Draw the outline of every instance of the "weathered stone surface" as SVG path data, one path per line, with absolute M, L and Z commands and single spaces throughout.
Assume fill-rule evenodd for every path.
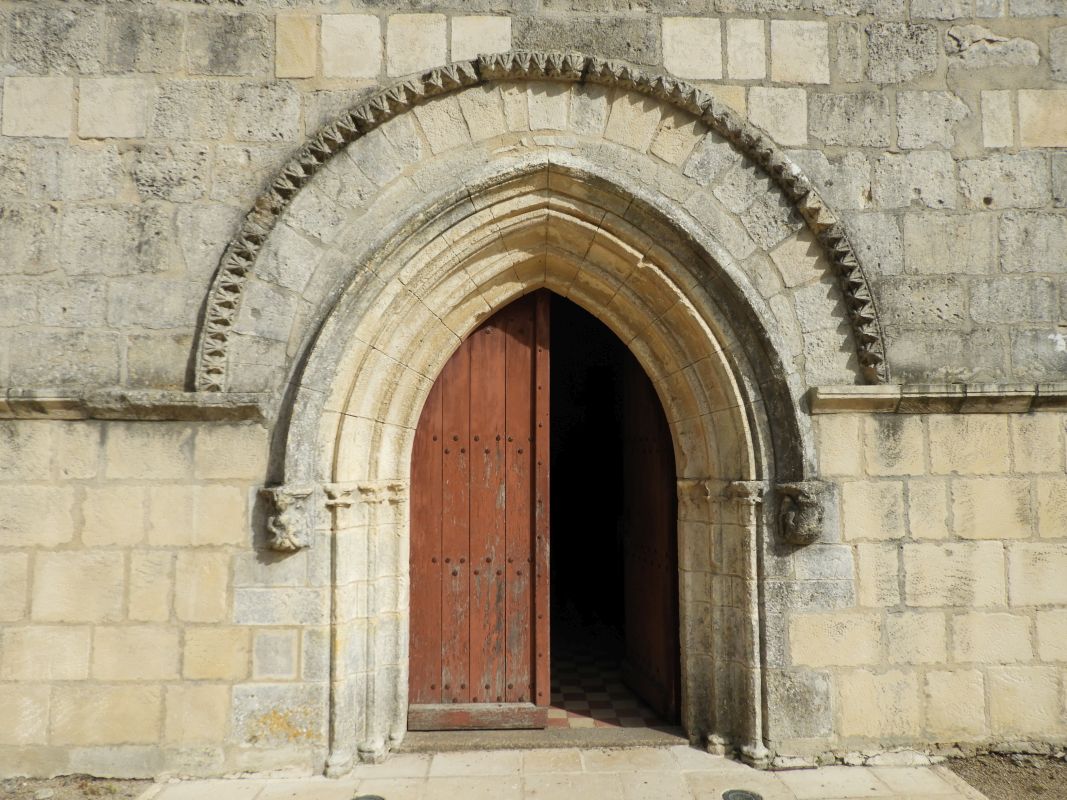
M 161 84 L 156 91 L 154 105 L 149 115 L 148 130 L 152 136 L 174 139 L 208 139 L 213 140 L 221 138 L 226 130 L 231 107 L 231 84 L 215 80 L 173 80 Z
M 57 622 L 105 622 L 118 621 L 122 614 L 125 579 L 123 554 L 119 552 L 71 552 L 41 552 L 35 559 L 31 613 L 33 620 Z
M 828 24 L 824 22 L 772 20 L 770 24 L 771 79 L 778 82 L 813 84 L 825 84 L 830 82 Z
M 850 238 L 853 242 L 862 263 L 870 276 L 899 274 L 904 271 L 905 259 L 905 250 L 904 239 L 898 219 L 893 215 L 881 213 L 847 215 L 845 222 Z
M 784 145 L 804 145 L 807 141 L 808 114 L 806 93 L 801 89 L 753 87 L 749 93 L 749 119 L 768 133 L 777 144 Z
M 26 7 L 15 10 L 10 17 L 10 57 L 20 69 L 31 74 L 61 73 L 93 73 L 99 71 L 101 64 L 104 21 L 95 9 Z
M 655 17 L 567 17 L 513 17 L 512 46 L 516 48 L 595 53 L 604 57 L 624 59 L 636 64 L 651 65 L 660 63 L 661 57 L 659 30 Z
M 962 160 L 959 165 L 961 191 L 968 206 L 974 208 L 1035 208 L 1044 206 L 1049 202 L 1050 188 L 1047 160 L 1042 153 L 1021 153 L 1013 155 L 996 155 L 981 159 Z
M 720 21 L 693 17 L 665 17 L 662 22 L 664 68 L 681 78 L 697 79 L 721 78 L 723 73 L 722 64 L 722 31 Z
M 890 613 L 886 618 L 886 640 L 889 662 L 901 664 L 943 664 L 947 659 L 946 632 L 945 615 L 940 612 L 917 612 L 906 611 L 902 613 Z
M 1061 82 L 1067 82 L 1067 26 L 1055 27 L 1049 31 L 1049 55 L 1051 76 L 1054 81 Z
M 507 16 L 458 16 L 451 19 L 451 57 L 453 61 L 473 59 L 480 53 L 504 52 L 511 48 L 511 18 Z
M 83 680 L 89 677 L 89 661 L 91 632 L 89 626 L 66 626 L 33 625 L 22 627 L 8 627 L 2 634 L 3 649 L 0 653 L 0 678 L 7 681 L 60 681 Z
M 0 129 L 5 136 L 24 136 L 65 138 L 70 135 L 73 126 L 74 88 L 72 79 L 63 77 L 6 77 L 4 81 L 2 125 Z
M 966 284 L 955 278 L 924 278 L 896 277 L 881 280 L 875 284 L 876 294 L 881 308 L 889 323 L 916 327 L 951 328 L 964 326 L 968 322 Z
M 932 25 L 895 22 L 873 22 L 866 27 L 868 58 L 867 74 L 870 80 L 879 83 L 898 83 L 912 80 L 936 71 L 939 60 L 938 30 Z
M 790 637 L 792 658 L 796 665 L 813 666 L 850 666 L 881 663 L 881 628 L 879 616 L 873 613 L 837 613 L 826 614 L 802 614 L 793 616 L 790 622 Z
M 320 742 L 324 738 L 327 688 L 325 684 L 245 684 L 234 688 L 231 724 L 238 741 L 249 744 L 272 744 L 282 746 Z
M 1067 147 L 1067 111 L 1064 106 L 1067 102 L 1067 90 L 1020 90 L 1018 94 L 1020 144 L 1025 147 Z
M 1012 92 L 1005 90 L 981 91 L 983 143 L 986 148 L 999 148 L 1013 146 L 1015 139 L 1015 123 L 1013 117 L 1013 97 Z
M 138 138 L 145 136 L 149 88 L 145 81 L 135 78 L 84 78 L 79 81 L 78 131 L 81 138 Z
M 1001 269 L 1006 272 L 1067 272 L 1067 216 L 1034 212 L 1013 212 L 1003 215 L 1000 232 Z
M 947 544 L 919 543 L 903 545 L 906 605 L 914 607 L 969 606 L 983 607 L 1003 605 L 1006 599 L 1004 564 L 1004 546 L 998 542 L 976 542 Z
M 186 63 L 190 72 L 198 75 L 253 76 L 267 76 L 273 74 L 274 60 L 272 21 L 261 15 L 245 13 L 234 14 L 209 11 L 188 16 L 186 37 Z
M 234 108 L 233 127 L 235 137 L 241 141 L 295 141 L 302 133 L 299 95 L 295 89 L 285 84 L 263 86 L 247 85 L 236 89 L 233 98 Z
M 1034 655 L 1031 643 L 1031 620 L 1025 616 L 996 612 L 973 612 L 952 617 L 953 656 L 957 663 L 975 662 L 980 664 L 1030 662 Z
M 1053 205 L 1057 207 L 1067 207 L 1067 154 L 1054 154 L 1051 156 L 1052 164 L 1052 183 Z
M 58 686 L 53 690 L 52 727 L 52 743 L 60 745 L 94 745 L 151 743 L 158 740 L 161 716 L 162 692 L 161 687 L 148 685 L 90 685 L 74 683 Z
M 1035 42 L 1022 38 L 1011 38 L 999 35 L 977 24 L 951 27 L 946 34 L 946 50 L 949 54 L 950 66 L 970 70 L 994 67 L 1017 66 L 1036 66 L 1040 61 L 1039 49 Z
M 897 96 L 897 108 L 898 146 L 907 149 L 920 149 L 934 144 L 949 149 L 955 144 L 957 126 L 970 115 L 970 109 L 958 96 L 950 92 L 900 92 Z
M 1043 322 L 1052 320 L 1058 315 L 1056 283 L 1048 279 L 1022 280 L 1017 277 L 994 279 L 971 284 L 971 318 L 980 323 L 998 323 Z
M 0 553 L 0 621 L 16 621 L 25 617 L 28 606 L 29 566 L 29 554 L 24 552 Z
M 171 144 L 147 144 L 137 150 L 133 173 L 138 192 L 143 198 L 176 201 L 186 201 L 198 199 L 204 196 L 208 183 L 210 151 L 208 145 L 175 143 Z
M 763 20 L 749 19 L 728 19 L 726 23 L 726 45 L 727 73 L 730 78 L 741 80 L 758 80 L 764 78 L 767 73 L 765 27 Z
M 874 200 L 884 208 L 898 208 L 907 207 L 914 204 L 936 209 L 952 209 L 956 207 L 956 194 L 955 163 L 948 153 L 937 151 L 923 151 L 904 154 L 887 154 L 874 159 Z
M 772 710 L 769 722 L 772 736 L 786 738 L 810 738 L 828 735 L 832 727 L 832 715 L 831 682 L 828 673 L 816 671 L 786 671 L 774 670 L 768 672 L 767 681 L 768 685 L 769 705 Z
M 108 70 L 118 72 L 161 73 L 172 74 L 181 69 L 182 41 L 185 16 L 176 11 L 156 7 L 151 9 L 121 8 L 109 9 L 106 15 L 107 42 L 103 54 Z
M 854 670 L 841 673 L 838 677 L 838 701 L 842 710 L 841 723 L 841 735 L 875 738 L 913 736 L 920 730 L 922 717 L 917 676 L 913 673 L 894 670 L 882 673 L 877 673 L 865 670 Z
M 888 96 L 880 92 L 857 92 L 838 94 L 813 94 L 810 98 L 809 122 L 811 135 L 825 144 L 837 145 L 884 147 L 889 145 L 891 124 Z
M 1056 669 L 1052 667 L 1036 666 L 1014 666 L 988 669 L 986 677 L 991 731 L 995 736 L 1033 736 L 1040 731 L 1053 730 L 1059 723 L 1059 683 Z
M 61 222 L 58 262 L 68 275 L 117 274 L 127 275 L 142 272 L 164 271 L 176 265 L 177 255 L 174 247 L 172 221 L 168 209 L 154 204 L 139 206 L 82 206 L 67 210 Z
M 831 61 L 831 73 L 834 78 L 845 83 L 856 83 L 865 80 L 867 35 L 863 23 L 843 22 L 835 25 L 834 49 Z
M 1008 549 L 1009 599 L 1011 606 L 1054 605 L 1067 603 L 1067 585 L 1060 579 L 1067 564 L 1067 546 L 1062 543 L 1020 543 L 1011 543 Z
M 372 15 L 356 14 L 329 14 L 321 16 L 321 46 L 323 75 L 327 77 L 367 78 L 377 76 L 381 69 L 383 54 L 381 24 L 378 18 Z
M 954 740 L 965 741 L 981 740 L 989 734 L 985 716 L 985 696 L 983 674 L 979 670 L 961 670 L 952 671 L 931 671 L 927 673 L 925 687 L 925 704 L 928 723 Z
M 275 19 L 275 76 L 280 77 L 301 78 L 314 77 L 317 71 L 318 29 L 318 21 L 315 17 L 295 14 L 279 14 Z
M 847 540 L 879 540 L 904 538 L 904 518 L 902 484 L 892 481 L 851 481 L 845 484 L 842 491 L 844 507 L 842 523 L 844 536 Z
M 386 58 L 388 75 L 395 76 L 422 71 L 445 63 L 447 57 L 446 16 L 438 14 L 396 14 L 389 17 L 386 35 Z
M 0 745 L 42 745 L 48 741 L 49 714 L 49 687 L 45 685 L 31 685 L 5 684 L 0 686 L 0 701 L 5 709 L 7 722 L 0 731 Z
M 227 732 L 230 700 L 230 687 L 223 685 L 191 685 L 167 685 L 165 699 L 164 742 L 185 747 L 192 745 L 214 745 L 223 740 Z
M 925 213 L 906 215 L 904 219 L 904 255 L 906 272 L 919 275 L 965 273 L 989 273 L 996 269 L 996 228 L 984 213 L 939 215 Z

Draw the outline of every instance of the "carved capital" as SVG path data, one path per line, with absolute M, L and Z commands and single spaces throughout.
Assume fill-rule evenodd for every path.
M 284 485 L 264 488 L 259 492 L 273 507 L 268 519 L 269 545 L 274 550 L 290 552 L 311 546 L 314 521 L 314 508 L 310 498 L 315 494 L 315 487 L 310 485 Z
M 764 494 L 766 490 L 766 485 L 761 481 L 733 481 L 727 485 L 724 493 L 726 497 L 742 504 L 755 506 L 762 503 Z
M 797 482 L 778 484 L 777 489 L 780 499 L 778 517 L 781 537 L 786 541 L 795 545 L 805 545 L 813 543 L 820 537 L 823 528 L 824 506 L 829 489 L 828 485 L 821 481 L 810 480 Z
M 353 495 L 353 491 L 351 487 L 344 487 L 339 484 L 325 484 L 323 488 L 326 495 L 326 505 L 330 508 L 347 508 L 352 506 L 354 502 Z

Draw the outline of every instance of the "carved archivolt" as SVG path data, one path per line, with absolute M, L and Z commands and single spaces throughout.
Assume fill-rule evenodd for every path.
M 432 70 L 382 90 L 323 128 L 282 170 L 267 191 L 260 196 L 225 251 L 213 283 L 197 345 L 196 390 L 201 391 L 226 391 L 228 345 L 247 279 L 253 271 L 258 253 L 283 211 L 315 173 L 349 143 L 372 131 L 388 120 L 434 97 L 491 81 L 506 80 L 584 82 L 615 87 L 644 94 L 698 117 L 703 123 L 736 146 L 775 180 L 826 249 L 839 281 L 848 310 L 863 376 L 870 383 L 886 382 L 889 377 L 880 325 L 867 280 L 843 227 L 796 165 L 758 128 L 699 88 L 665 75 L 649 74 L 623 62 L 573 53 L 516 51 L 489 55 Z

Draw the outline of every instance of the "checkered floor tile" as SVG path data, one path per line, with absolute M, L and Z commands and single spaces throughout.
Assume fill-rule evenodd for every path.
M 585 648 L 571 641 L 553 644 L 552 665 L 552 702 L 548 712 L 548 727 L 553 728 L 611 728 L 615 727 L 648 728 L 667 727 L 665 723 L 629 689 L 623 684 L 619 657 L 604 649 Z

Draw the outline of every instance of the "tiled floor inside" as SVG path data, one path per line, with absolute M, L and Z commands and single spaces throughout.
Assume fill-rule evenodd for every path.
M 647 728 L 662 729 L 670 727 L 623 683 L 621 671 L 621 651 L 615 643 L 600 637 L 582 640 L 576 636 L 553 642 L 552 663 L 552 692 L 551 707 L 548 712 L 548 727 L 553 728 Z

